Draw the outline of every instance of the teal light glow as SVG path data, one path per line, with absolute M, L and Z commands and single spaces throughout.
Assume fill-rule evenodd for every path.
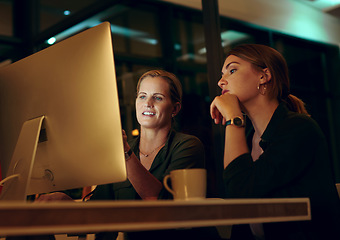
M 88 21 L 80 23 L 56 35 L 48 40 L 47 41 L 48 44 L 53 44 L 58 41 L 60 41 L 81 31 L 95 26 L 101 23 L 100 21 L 96 20 L 90 20 L 92 21 Z
M 289 15 L 287 13 L 287 20 L 283 26 L 286 31 L 297 37 L 308 40 L 316 41 L 320 41 L 320 39 L 327 39 L 329 35 L 326 28 L 321 27 L 323 22 L 323 18 L 319 14 L 315 14 L 315 11 L 307 11 L 303 14 L 296 9 L 290 12 Z M 314 24 L 317 20 L 320 24 Z
M 240 32 L 232 30 L 228 30 L 221 33 L 221 43 L 222 47 L 225 47 L 234 43 L 240 42 L 243 40 L 250 38 L 250 35 Z M 200 54 L 206 54 L 206 48 L 202 48 L 198 50 L 199 55 Z
M 148 33 L 131 29 L 115 25 L 111 24 L 111 29 L 112 33 L 128 37 L 130 37 L 139 41 L 147 43 L 152 45 L 156 45 L 158 42 L 156 39 L 150 38 Z
M 67 16 L 71 14 L 72 13 L 68 10 L 65 10 L 64 13 L 65 16 Z
M 132 39 L 149 44 L 154 45 L 158 44 L 158 43 L 157 39 L 151 38 L 148 33 L 123 27 L 111 24 L 111 30 L 113 34 L 121 35 L 132 38 Z M 88 20 L 74 26 L 59 34 L 53 37 L 54 41 L 52 41 L 52 38 L 47 41 L 50 45 L 56 42 L 64 39 L 72 35 L 85 29 L 93 27 L 101 23 L 101 21 L 95 20 Z
M 174 46 L 175 51 L 176 50 L 180 50 L 181 49 L 181 45 L 178 43 L 177 42 Z
M 340 0 L 323 0 L 318 2 L 322 2 L 320 3 L 324 2 L 324 4 L 333 5 L 333 6 L 339 4 L 340 4 Z
M 115 13 L 119 14 L 129 8 L 122 5 L 114 5 L 113 7 L 109 8 L 94 16 L 84 21 L 79 23 L 64 31 L 54 36 L 56 43 L 68 37 L 80 32 L 84 30 L 95 26 L 101 23 L 101 19 L 105 19 Z M 147 44 L 155 45 L 158 44 L 158 40 L 153 37 L 149 33 L 137 30 L 132 29 L 111 24 L 111 29 L 113 34 L 122 35 L 132 39 L 133 40 L 143 42 Z M 65 10 L 64 14 L 68 14 Z M 70 11 L 69 14 L 72 14 Z
M 319 0 L 313 1 L 299 0 L 299 1 L 318 9 L 326 9 L 331 8 L 335 6 L 340 4 L 340 0 Z
M 56 42 L 56 38 L 54 37 L 53 37 L 49 39 L 48 38 L 47 42 L 50 46 L 51 45 L 55 43 Z

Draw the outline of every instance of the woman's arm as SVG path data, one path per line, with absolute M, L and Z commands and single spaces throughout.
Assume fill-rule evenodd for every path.
M 275 192 L 287 187 L 292 188 L 290 191 L 294 191 L 302 183 L 300 179 L 308 179 L 310 185 L 314 181 L 317 176 L 322 170 L 324 163 L 320 162 L 327 158 L 327 151 L 325 141 L 320 130 L 312 121 L 301 118 L 294 118 L 281 123 L 279 127 L 274 130 L 270 136 L 262 145 L 264 153 L 254 162 L 249 153 L 241 155 L 232 162 L 224 171 L 224 180 L 228 197 L 262 197 L 273 196 Z M 305 189 L 303 188 L 295 194 L 301 194 Z M 289 193 L 295 195 L 291 192 Z
M 245 131 L 245 127 L 238 127 L 234 125 L 226 125 L 225 138 L 224 161 L 224 167 L 226 167 L 236 158 L 241 155 L 249 152 L 246 140 Z M 223 125 L 232 118 L 237 116 L 242 117 L 242 112 L 239 103 L 238 98 L 234 95 L 226 93 L 225 95 L 217 96 L 211 104 L 210 111 L 212 119 L 214 120 L 216 124 L 222 123 Z
M 134 153 L 133 153 L 128 157 L 126 159 L 127 177 L 140 197 L 145 200 L 157 199 L 160 192 L 163 186 L 161 182 L 148 171 L 141 163 Z M 124 152 L 127 152 L 131 149 L 127 141 L 127 136 L 124 130 L 123 131 Z
M 53 193 L 43 194 L 39 195 L 39 197 L 34 201 L 37 202 L 48 202 L 65 200 L 69 201 L 73 201 L 73 199 L 65 193 L 61 192 L 55 192 Z
M 131 158 L 127 160 L 128 177 L 133 186 L 142 199 L 168 198 L 169 196 L 168 192 L 163 187 L 162 180 L 165 175 L 169 174 L 172 170 L 188 168 L 205 168 L 205 155 L 204 146 L 198 138 L 190 135 L 179 133 L 172 133 L 168 143 L 167 152 L 164 152 L 156 158 L 162 157 L 161 162 L 156 163 L 159 164 L 156 171 L 152 174 L 144 168 L 135 155 L 133 153 Z
M 128 178 L 131 183 L 136 191 L 142 199 L 146 200 L 150 200 L 157 199 L 160 192 L 163 186 L 161 182 L 148 171 L 141 163 L 134 153 L 132 153 L 132 154 L 127 160 L 126 158 L 127 176 Z

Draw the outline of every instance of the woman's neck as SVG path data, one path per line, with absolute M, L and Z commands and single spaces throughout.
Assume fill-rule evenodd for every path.
M 270 101 L 268 100 L 257 103 L 259 104 L 249 106 L 245 106 L 245 111 L 247 115 L 251 121 L 254 127 L 255 133 L 258 137 L 261 137 L 270 121 L 275 111 L 279 104 L 279 102 L 275 99 Z
M 154 129 L 149 129 L 141 128 L 140 145 L 140 149 L 142 149 L 146 152 L 152 151 L 154 149 L 160 145 L 163 145 L 167 140 L 171 127 L 170 128 Z

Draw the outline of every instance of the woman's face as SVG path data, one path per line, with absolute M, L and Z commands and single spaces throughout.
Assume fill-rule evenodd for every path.
M 222 76 L 218 83 L 219 86 L 222 90 L 222 94 L 228 93 L 236 95 L 241 103 L 244 103 L 252 99 L 257 96 L 259 92 L 257 88 L 263 74 L 263 73 L 254 69 L 250 63 L 234 55 L 231 55 L 226 58 L 222 70 Z
M 170 94 L 169 85 L 166 80 L 160 77 L 152 77 L 148 76 L 143 79 L 140 85 L 139 93 L 137 93 L 136 104 L 136 109 L 137 119 L 140 125 L 145 128 L 151 128 L 158 129 L 171 126 L 172 115 L 175 110 L 174 104 L 172 103 Z

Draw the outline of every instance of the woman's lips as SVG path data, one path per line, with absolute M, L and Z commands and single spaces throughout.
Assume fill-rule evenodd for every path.
M 230 91 L 228 90 L 223 90 L 222 93 L 222 95 Z

